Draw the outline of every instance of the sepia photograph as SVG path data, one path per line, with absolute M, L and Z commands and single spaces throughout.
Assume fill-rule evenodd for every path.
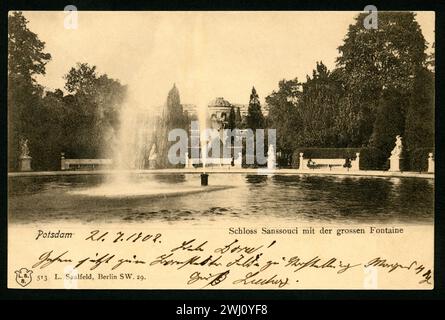
M 373 5 L 353 11 L 84 11 L 71 4 L 59 11 L 9 11 L 8 16 L 8 73 L 7 96 L 8 130 L 8 287 L 23 289 L 410 289 L 430 290 L 434 288 L 435 101 L 435 11 L 381 11 Z

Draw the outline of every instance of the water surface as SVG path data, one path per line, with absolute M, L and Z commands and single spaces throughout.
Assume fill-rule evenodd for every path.
M 209 184 L 213 186 L 230 186 L 231 188 L 207 192 L 205 187 L 199 187 L 199 174 L 143 174 L 135 177 L 136 183 L 149 189 L 150 196 L 145 197 L 139 193 L 137 196 L 125 195 L 125 187 L 117 184 L 116 188 L 123 191 L 117 196 L 93 196 L 87 191 L 99 188 L 107 177 L 100 175 L 60 176 L 44 177 L 10 177 L 8 189 L 9 220 L 15 223 L 40 223 L 62 221 L 73 221 L 89 223 L 108 222 L 163 222 L 188 221 L 192 222 L 221 221 L 231 221 L 246 222 L 259 220 L 266 221 L 312 222 L 357 223 L 414 223 L 429 224 L 433 222 L 434 212 L 434 180 L 413 178 L 392 178 L 335 176 L 279 175 L 210 174 Z M 173 197 L 165 195 L 153 196 L 153 190 L 175 190 Z M 180 195 L 181 190 L 197 190 L 199 191 Z

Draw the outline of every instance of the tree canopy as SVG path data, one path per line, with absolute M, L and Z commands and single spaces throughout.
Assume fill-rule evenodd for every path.
M 434 52 L 426 54 L 427 45 L 413 12 L 379 12 L 378 29 L 365 29 L 363 23 L 366 13 L 359 14 L 349 28 L 343 42 L 338 48 L 339 53 L 335 68 L 330 71 L 323 62 L 317 62 L 311 74 L 301 83 L 297 78 L 279 81 L 278 88 L 265 98 L 269 112 L 266 119 L 263 114 L 261 103 L 255 87 L 251 89 L 247 114 L 243 122 L 239 108 L 232 107 L 228 117 L 228 128 L 272 128 L 277 130 L 277 150 L 289 164 L 292 153 L 303 148 L 361 148 L 373 150 L 373 168 L 383 168 L 393 147 L 395 136 L 400 134 L 404 139 L 405 156 L 411 168 L 418 168 L 417 159 L 434 146 L 434 73 L 435 59 Z M 109 157 L 105 152 L 115 139 L 115 134 L 119 128 L 119 115 L 126 96 L 127 88 L 118 81 L 98 72 L 97 67 L 86 62 L 78 63 L 67 71 L 64 89 L 46 90 L 36 81 L 38 75 L 44 75 L 46 66 L 52 56 L 45 51 L 45 44 L 28 27 L 28 22 L 21 12 L 11 12 L 8 16 L 8 170 L 15 170 L 20 156 L 20 140 L 28 139 L 34 168 L 43 170 L 57 169 L 60 151 L 74 157 Z M 183 111 L 178 90 L 174 84 L 167 96 L 159 133 L 164 142 L 157 146 L 157 152 L 165 155 L 169 145 L 166 139 L 168 131 L 174 128 L 187 129 L 189 120 Z
M 246 118 L 246 127 L 255 131 L 257 129 L 264 129 L 264 123 L 265 125 L 264 117 L 262 113 L 261 106 L 258 94 L 257 93 L 255 87 L 253 87 L 250 96 L 248 108 L 248 112 Z
M 338 48 L 339 54 L 336 68 L 330 71 L 322 62 L 317 63 L 311 76 L 307 76 L 306 81 L 301 83 L 296 80 L 281 80 L 276 90 L 265 99 L 269 107 L 269 126 L 277 129 L 278 147 L 285 155 L 301 147 L 337 148 L 346 147 L 368 147 L 378 151 L 379 155 L 373 159 L 375 167 L 384 167 L 394 145 L 395 137 L 398 133 L 406 138 L 405 157 L 410 158 L 413 150 L 434 145 L 434 81 L 434 54 L 426 55 L 425 50 L 427 46 L 413 12 L 379 12 L 378 29 L 365 29 L 363 23 L 366 13 L 357 15 L 356 22 L 350 25 L 344 41 Z
M 52 56 L 48 53 L 44 52 L 45 43 L 40 40 L 36 34 L 29 30 L 27 26 L 28 22 L 21 12 L 12 12 L 8 17 L 8 166 L 9 170 L 13 170 L 17 168 L 20 151 L 20 143 L 22 140 L 31 140 L 34 128 L 32 116 L 39 105 L 41 97 L 43 93 L 43 88 L 35 81 L 35 76 L 45 74 L 45 67 Z M 30 141 L 30 147 L 32 152 L 33 145 L 32 141 Z
M 60 169 L 60 152 L 65 152 L 67 156 L 89 158 L 109 156 L 105 151 L 109 150 L 108 146 L 114 142 L 115 134 L 119 126 L 118 116 L 126 94 L 126 88 L 118 81 L 96 71 L 96 66 L 91 66 L 87 63 L 79 63 L 70 69 L 65 76 L 66 95 L 60 88 L 53 91 L 46 90 L 36 82 L 36 75 L 45 75 L 45 67 L 52 56 L 44 51 L 45 45 L 27 26 L 28 22 L 21 12 L 12 12 L 8 17 L 8 134 L 9 170 L 16 170 L 20 154 L 20 141 L 26 139 L 33 159 L 33 169 L 39 170 Z

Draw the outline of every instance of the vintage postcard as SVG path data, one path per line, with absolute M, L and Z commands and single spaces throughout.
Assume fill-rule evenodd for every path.
M 337 289 L 434 290 L 435 13 L 431 11 L 380 11 L 372 5 L 357 11 L 83 11 L 69 5 L 62 11 L 9 11 L 8 16 L 8 287 L 18 289 L 251 289 L 262 290 Z

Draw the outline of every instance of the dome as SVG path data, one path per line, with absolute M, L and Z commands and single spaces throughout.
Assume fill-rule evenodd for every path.
M 230 102 L 226 100 L 222 97 L 217 97 L 217 98 L 213 100 L 209 103 L 209 107 L 230 107 L 232 106 Z

